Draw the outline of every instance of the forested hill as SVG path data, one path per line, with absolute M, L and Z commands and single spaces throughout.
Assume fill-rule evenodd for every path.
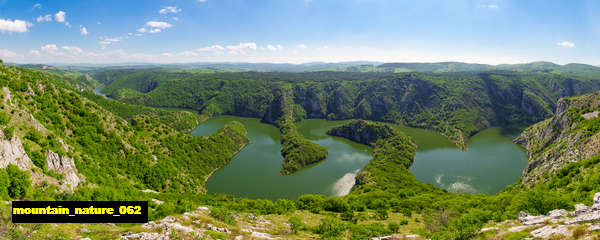
M 362 73 L 340 72 L 274 73 L 246 72 L 205 74 L 179 71 L 154 69 L 141 71 L 131 70 L 122 70 L 114 72 L 97 72 L 93 77 L 108 86 L 103 91 L 110 96 L 125 102 L 158 107 L 174 107 L 192 109 L 209 116 L 225 114 L 262 118 L 267 122 L 274 122 L 278 117 L 270 113 L 271 106 L 277 102 L 277 90 L 289 85 L 293 98 L 290 102 L 294 107 L 295 119 L 312 118 L 345 119 L 356 118 L 399 123 L 414 127 L 433 129 L 443 134 L 460 146 L 466 148 L 468 137 L 489 126 L 520 126 L 532 124 L 552 116 L 556 101 L 561 97 L 581 94 L 600 89 L 600 74 L 589 76 L 542 72 L 517 71 L 502 71 L 439 73 L 392 73 L 380 72 Z
M 244 126 L 233 121 L 209 137 L 195 137 L 178 131 L 154 119 L 152 115 L 139 114 L 132 116 L 129 122 L 117 116 L 85 97 L 70 85 L 75 80 L 67 76 L 33 70 L 0 65 L 0 163 L 0 198 L 23 199 L 90 200 L 146 199 L 142 190 L 170 193 L 186 192 L 199 194 L 205 191 L 205 181 L 212 172 L 226 165 L 248 142 Z M 26 180 L 12 179 L 8 186 L 3 182 L 5 171 L 14 172 L 21 171 Z M 175 204 L 171 203 L 159 212 L 165 214 L 173 211 Z M 12 185 L 21 182 L 18 188 Z

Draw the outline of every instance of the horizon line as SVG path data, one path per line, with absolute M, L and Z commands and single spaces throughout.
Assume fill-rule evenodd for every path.
M 491 66 L 512 65 L 516 65 L 538 63 L 548 63 L 560 66 L 564 66 L 574 64 L 586 65 L 594 67 L 600 67 L 600 64 L 594 64 L 578 62 L 573 62 L 562 64 L 543 60 L 526 62 L 512 63 L 501 63 L 495 64 L 472 62 L 450 61 L 425 61 L 421 62 L 417 61 L 411 62 L 400 61 L 396 62 L 377 61 L 369 60 L 353 60 L 351 61 L 340 61 L 336 62 L 314 61 L 298 63 L 286 62 L 266 62 L 260 61 L 256 62 L 244 61 L 217 61 L 213 62 L 211 61 L 189 62 L 128 62 L 96 63 L 85 62 L 77 63 L 66 63 L 54 62 L 56 63 L 49 62 L 45 63 L 41 62 L 5 62 L 4 64 L 11 65 L 9 64 L 22 65 L 39 65 L 62 66 L 94 65 L 101 66 L 101 65 L 108 66 L 140 65 L 173 65 L 196 64 L 262 64 L 285 65 L 296 65 L 319 64 L 345 64 L 358 63 L 355 65 L 368 65 L 377 66 L 385 64 L 397 63 L 406 64 L 425 64 L 448 63 L 455 63 L 474 64 Z M 360 64 L 359 62 L 370 63 L 374 64 Z

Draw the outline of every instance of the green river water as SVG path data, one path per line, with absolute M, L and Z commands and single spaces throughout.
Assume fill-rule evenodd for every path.
M 330 151 L 327 160 L 288 176 L 279 175 L 282 159 L 280 152 L 280 135 L 278 129 L 272 125 L 261 123 L 259 119 L 230 116 L 221 116 L 204 121 L 191 134 L 201 136 L 210 135 L 230 121 L 237 120 L 246 126 L 251 143 L 232 159 L 231 163 L 214 173 L 207 183 L 208 192 L 226 193 L 241 197 L 274 199 L 281 198 L 294 199 L 303 194 L 346 195 L 353 185 L 356 173 L 366 165 L 371 158 L 371 148 L 342 138 L 329 136 L 324 133 L 330 128 L 346 121 L 330 121 L 322 119 L 309 119 L 298 123 L 299 130 L 304 136 L 318 144 L 325 146 Z M 403 131 L 415 139 L 419 147 L 411 171 L 418 180 L 455 192 L 468 193 L 495 193 L 518 180 L 527 160 L 526 155 L 520 147 L 511 142 L 512 136 L 503 133 L 500 128 L 492 128 L 484 130 L 471 138 L 468 151 L 462 151 L 440 134 L 426 130 L 397 126 Z

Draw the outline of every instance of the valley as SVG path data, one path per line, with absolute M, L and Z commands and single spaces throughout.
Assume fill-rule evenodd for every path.
M 600 240 L 600 7 L 600 1 L 431 0 L 425 1 L 370 0 L 144 0 L 28 1 L 0 0 L 0 240 L 509 240 Z M 100 214 L 76 209 L 106 209 Z
M 250 142 L 228 165 L 214 173 L 207 182 L 207 192 L 225 193 L 240 197 L 276 199 L 281 198 L 294 199 L 304 194 L 322 194 L 328 196 L 345 195 L 349 193 L 356 175 L 370 160 L 372 149 L 364 145 L 355 143 L 342 138 L 332 137 L 326 134 L 328 129 L 349 121 L 332 121 L 320 119 L 308 119 L 297 123 L 299 131 L 308 139 L 327 148 L 329 152 L 328 158 L 322 162 L 289 176 L 278 174 L 282 159 L 279 153 L 281 149 L 279 133 L 275 127 L 261 122 L 257 119 L 229 116 L 220 116 L 203 122 L 191 134 L 198 136 L 208 136 L 232 120 L 240 122 L 247 128 Z M 465 193 L 483 193 L 495 194 L 519 179 L 527 161 L 525 153 L 511 141 L 514 134 L 510 136 L 502 135 L 499 128 L 493 128 L 482 131 L 473 137 L 467 151 L 460 150 L 439 134 L 427 130 L 395 126 L 414 138 L 418 146 L 414 162 L 410 169 L 418 180 L 452 192 Z M 421 144 L 425 145 L 421 151 Z
M 435 239 L 463 239 L 531 235 L 534 229 L 509 230 L 505 224 L 528 224 L 517 219 L 520 211 L 541 216 L 555 209 L 572 210 L 575 203 L 590 203 L 594 193 L 600 191 L 596 175 L 598 123 L 594 113 L 600 109 L 597 94 L 558 98 L 595 90 L 598 83 L 595 77 L 531 72 L 437 73 L 374 73 L 356 74 L 323 72 L 315 73 L 191 73 L 179 70 L 134 70 L 112 73 L 110 80 L 98 78 L 97 82 L 106 85 L 102 90 L 90 81 L 83 82 L 61 74 L 1 65 L 3 144 L 18 151 L 23 156 L 3 159 L 0 180 L 10 183 L 0 187 L 0 197 L 9 200 L 23 199 L 86 200 L 133 199 L 149 201 L 152 223 L 139 226 L 70 225 L 73 232 L 62 233 L 71 238 L 108 236 L 138 239 L 142 236 L 164 236 L 226 238 L 341 238 L 356 239 L 392 235 L 425 237 Z M 36 229 L 27 225 L 11 224 L 6 217 L 2 221 L 16 238 L 52 236 L 50 224 Z M 518 136 L 519 129 L 545 116 L 551 117 L 529 127 Z M 500 230 L 480 232 L 483 227 L 494 227 Z M 55 168 L 57 162 L 74 170 Z M 594 230 L 585 230 L 583 234 L 594 235 Z

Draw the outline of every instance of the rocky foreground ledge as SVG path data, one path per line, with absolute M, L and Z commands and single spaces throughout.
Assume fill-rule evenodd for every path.
M 121 235 L 120 239 L 125 240 L 156 240 L 179 239 L 218 239 L 222 237 L 239 240 L 244 239 L 277 239 L 277 236 L 262 231 L 268 231 L 273 222 L 253 215 L 248 216 L 247 223 L 233 229 L 229 229 L 221 224 L 216 222 L 212 223 L 207 220 L 211 211 L 208 207 L 202 206 L 191 212 L 187 212 L 177 217 L 169 216 L 159 220 L 149 222 L 142 225 L 139 232 L 128 232 Z
M 569 212 L 564 209 L 556 209 L 548 212 L 547 215 L 533 216 L 521 211 L 517 221 L 507 221 L 500 223 L 495 226 L 488 227 L 481 229 L 481 232 L 493 231 L 497 231 L 499 236 L 508 233 L 515 233 L 520 232 L 525 233 L 529 233 L 528 237 L 523 239 L 598 239 L 598 235 L 593 235 L 593 232 L 600 231 L 600 192 L 593 196 L 593 206 L 587 206 L 583 204 L 575 204 L 575 211 Z

